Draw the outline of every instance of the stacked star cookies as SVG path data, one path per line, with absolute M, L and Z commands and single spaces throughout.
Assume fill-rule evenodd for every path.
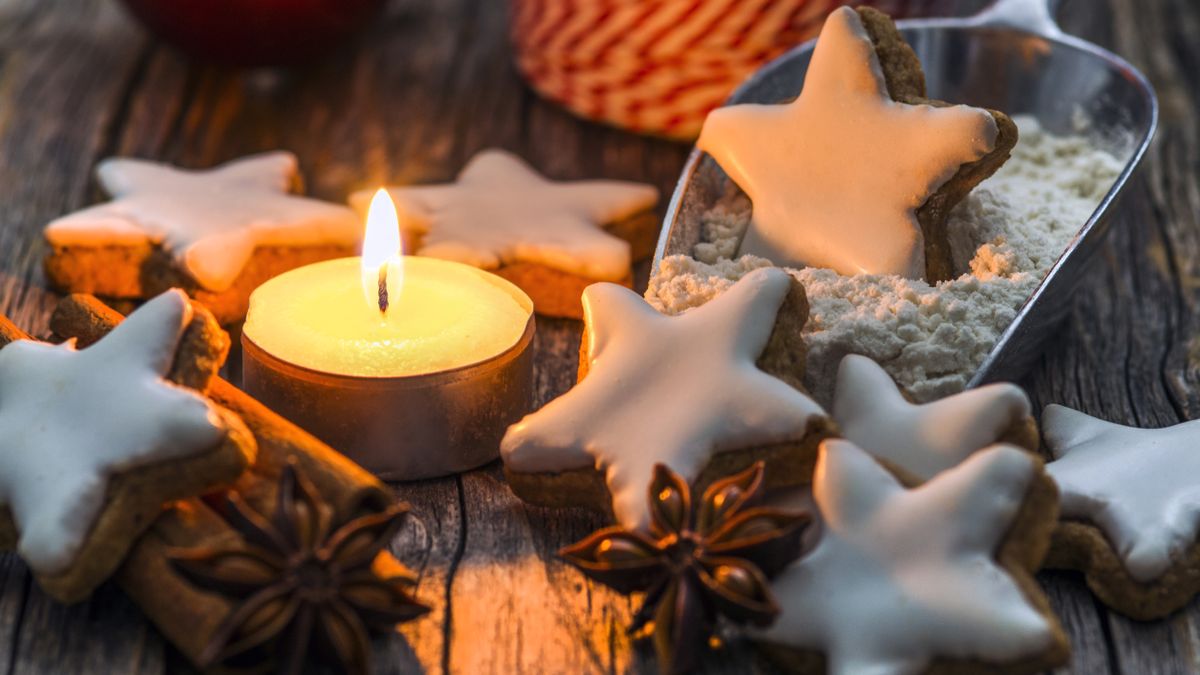
M 775 624 L 756 636 L 781 663 L 803 672 L 818 672 L 822 656 L 830 673 L 919 673 L 941 668 L 964 670 L 983 668 L 998 672 L 1031 672 L 1062 664 L 1067 654 L 1066 638 L 1032 576 L 1044 555 L 1056 504 L 1054 487 L 1045 476 L 1038 459 L 1009 445 L 990 446 L 917 488 L 907 489 L 864 450 L 846 440 L 823 443 L 812 492 L 824 528 L 815 547 L 784 571 L 772 585 L 783 612 Z
M 852 355 L 844 359 L 839 370 L 833 417 L 844 440 L 823 442 L 812 480 L 813 503 L 823 531 L 813 548 L 784 571 L 773 583 L 782 611 L 778 622 L 755 636 L 774 659 L 800 672 L 819 672 L 822 657 L 831 672 L 909 673 L 981 667 L 998 672 L 1031 672 L 1059 665 L 1067 658 L 1066 638 L 1033 575 L 1046 558 L 1058 512 L 1058 492 L 1036 454 L 1039 439 L 1027 396 L 1012 384 L 994 384 L 923 405 L 910 404 L 883 370 L 870 359 Z
M 515 494 L 532 503 L 550 506 L 583 506 L 612 512 L 632 543 L 607 553 L 583 542 L 568 551 L 587 574 L 618 589 L 645 588 L 622 581 L 623 566 L 654 564 L 655 556 L 680 556 L 661 522 L 661 472 L 669 471 L 711 494 L 732 479 L 722 478 L 758 460 L 767 485 L 811 484 L 817 540 L 792 562 L 762 553 L 774 534 L 765 520 L 755 528 L 758 550 L 731 524 L 696 544 L 697 577 L 670 577 L 677 593 L 725 583 L 716 566 L 704 571 L 705 551 L 757 551 L 755 560 L 721 562 L 774 571 L 755 622 L 767 626 L 751 633 L 781 664 L 803 672 L 862 672 L 905 673 L 982 664 L 999 672 L 1031 672 L 1061 664 L 1067 656 L 1066 639 L 1033 575 L 1046 557 L 1058 511 L 1057 491 L 1036 454 L 1038 438 L 1026 396 L 1015 385 L 993 385 L 921 406 L 909 403 L 883 370 L 871 360 L 850 355 L 843 363 L 832 417 L 808 397 L 798 383 L 804 367 L 803 349 L 787 344 L 777 322 L 804 312 L 803 290 L 780 269 L 764 269 L 747 276 L 710 303 L 676 317 L 660 315 L 631 293 L 612 285 L 591 286 L 584 295 L 586 336 L 581 349 L 581 380 L 577 387 L 511 428 L 501 445 L 507 475 Z M 693 632 L 692 643 L 654 628 L 662 663 L 695 663 L 695 656 L 677 652 L 702 648 L 709 635 Z M 657 595 L 651 584 L 645 606 L 663 602 Z
M 1084 568 L 1091 578 L 1112 573 L 1113 558 L 1121 559 L 1135 579 L 1176 581 L 1198 533 L 1186 515 L 1171 511 L 1162 526 L 1143 533 L 1135 524 L 1165 511 L 1178 495 L 1136 491 L 1125 508 L 1105 508 L 1113 471 L 1085 472 L 1065 458 L 1045 466 L 1029 398 L 1013 384 L 992 385 L 917 405 L 873 359 L 848 354 L 840 364 L 829 414 L 804 391 L 805 348 L 799 332 L 809 317 L 804 288 L 780 267 L 758 267 L 687 310 L 666 316 L 620 287 L 600 283 L 584 291 L 579 384 L 509 429 L 501 447 L 507 476 L 515 494 L 536 505 L 588 507 L 611 513 L 618 525 L 563 551 L 585 574 L 622 592 L 646 592 L 634 625 L 652 623 L 661 666 L 698 662 L 678 650 L 699 649 L 715 638 L 715 615 L 754 625 L 749 636 L 790 671 L 835 673 L 1034 672 L 1062 665 L 1069 654 L 1066 636 L 1033 575 L 1046 564 Z M 741 247 L 785 267 L 821 266 L 846 274 L 896 275 L 936 282 L 952 274 L 947 219 L 950 208 L 1005 161 L 1016 140 L 1016 126 L 1003 113 L 927 100 L 919 63 L 886 17 L 869 10 L 841 9 L 827 21 L 799 98 L 783 105 L 730 107 L 711 114 L 699 142 L 753 201 L 753 217 Z M 748 504 L 750 485 L 809 486 L 805 514 L 815 522 L 805 548 L 783 561 L 784 522 L 778 514 L 732 515 Z M 1069 447 L 1100 432 L 1078 423 L 1056 436 L 1058 412 L 1047 418 L 1047 441 Z M 731 475 L 752 465 L 762 474 L 753 480 Z M 684 627 L 684 616 L 704 617 L 702 629 Z M 699 490 L 706 504 L 689 515 Z M 1124 438 L 1110 431 L 1109 452 Z M 871 162 L 882 151 L 896 159 Z
M 787 382 L 804 360 L 792 359 L 790 371 L 777 369 L 772 350 L 789 348 L 772 340 L 791 280 L 769 268 L 746 278 L 708 305 L 675 318 L 659 315 L 626 291 L 613 286 L 591 287 L 585 295 L 586 325 L 581 385 L 511 429 L 503 444 L 506 470 L 515 492 L 534 504 L 610 509 L 631 537 L 657 536 L 654 471 L 673 470 L 695 485 L 708 485 L 757 459 L 766 461 L 774 485 L 811 482 L 818 537 L 770 581 L 772 623 L 750 633 L 780 664 L 802 672 L 914 672 L 982 667 L 998 672 L 1034 672 L 1063 663 L 1068 652 L 1064 633 L 1032 575 L 1044 565 L 1083 569 L 1101 599 L 1128 614 L 1145 618 L 1163 616 L 1191 598 L 1196 540 L 1188 472 L 1167 473 L 1186 463 L 1188 425 L 1152 432 L 1115 426 L 1054 406 L 1045 413 L 1047 442 L 1058 459 L 1044 469 L 1029 399 L 1013 384 L 994 384 L 923 405 L 911 404 L 879 365 L 864 357 L 848 355 L 840 367 L 832 416 Z M 574 548 L 597 579 L 621 588 L 617 570 L 599 550 Z

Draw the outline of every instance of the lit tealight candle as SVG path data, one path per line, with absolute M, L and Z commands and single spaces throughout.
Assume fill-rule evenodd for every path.
M 422 478 L 465 470 L 495 459 L 504 429 L 528 411 L 531 398 L 531 360 L 528 350 L 533 328 L 532 302 L 510 282 L 479 269 L 448 261 L 400 255 L 400 236 L 394 207 L 381 189 L 369 209 L 362 257 L 332 260 L 298 268 L 266 282 L 252 294 L 242 339 L 245 348 L 244 385 L 251 394 L 381 476 L 398 479 Z

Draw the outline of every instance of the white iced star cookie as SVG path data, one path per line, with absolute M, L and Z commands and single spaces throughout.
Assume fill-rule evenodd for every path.
M 738 253 L 765 257 L 782 266 L 831 268 L 841 274 L 893 274 L 935 282 L 954 276 L 944 222 L 949 210 L 977 184 L 1000 167 L 1016 140 L 1016 127 L 1005 115 L 993 111 L 928 101 L 919 61 L 886 16 L 869 8 L 857 11 L 844 7 L 830 14 L 820 35 L 799 96 L 792 102 L 774 105 L 743 104 L 718 109 L 709 114 L 698 142 L 753 201 L 752 220 Z
M 816 443 L 831 431 L 826 415 L 808 396 L 756 366 L 772 337 L 777 315 L 793 290 L 791 277 L 780 269 L 766 268 L 753 272 L 709 303 L 677 316 L 663 316 L 630 290 L 611 284 L 595 284 L 584 293 L 586 336 L 581 355 L 587 365 L 586 376 L 571 390 L 510 428 L 500 449 L 513 490 L 526 501 L 546 505 L 573 505 L 612 510 L 621 523 L 631 528 L 647 524 L 646 494 L 656 464 L 661 463 L 700 486 L 765 458 L 769 477 L 803 476 L 814 460 Z
M 910 404 L 886 371 L 871 359 L 858 355 L 846 355 L 839 366 L 832 414 L 843 436 L 891 466 L 921 480 L 927 480 L 942 471 L 957 465 L 973 452 L 996 443 L 1008 443 L 1036 452 L 1040 442 L 1029 399 L 1021 388 L 1008 383 L 990 384 L 923 405 Z
M 0 548 L 16 548 L 47 592 L 65 602 L 82 598 L 116 569 L 131 545 L 167 501 L 195 495 L 236 478 L 251 460 L 256 444 L 239 419 L 197 393 L 164 379 L 177 360 L 189 357 L 177 351 L 186 330 L 193 330 L 193 309 L 183 292 L 171 291 L 147 303 L 99 343 L 78 351 L 71 343 L 55 346 L 30 340 L 17 340 L 0 349 Z
M 516 156 L 493 148 L 473 156 L 452 184 L 388 187 L 401 217 L 401 227 L 417 241 L 414 254 L 447 259 L 494 271 L 514 282 L 530 295 L 539 314 L 578 317 L 581 311 L 579 296 L 587 285 L 601 280 L 631 285 L 631 262 L 649 254 L 658 225 L 652 211 L 659 195 L 654 187 L 633 182 L 606 180 L 560 182 L 547 180 Z M 351 196 L 351 205 L 364 212 L 373 192 L 361 191 Z
M 1084 571 L 1091 589 L 1107 604 L 1137 619 L 1161 618 L 1188 602 L 1200 588 L 1200 420 L 1157 429 L 1139 429 L 1107 422 L 1056 404 L 1046 407 L 1042 420 L 1045 442 L 1054 459 L 1046 468 L 1059 487 L 1062 503 L 1062 522 L 1056 534 L 1050 565 Z
M 782 613 L 774 625 L 757 636 L 775 657 L 801 671 L 815 670 L 815 653 L 824 654 L 829 675 L 906 675 L 925 672 L 932 666 L 949 662 L 963 672 L 966 666 L 986 664 L 992 672 L 1012 673 L 1044 670 L 1064 662 L 1067 655 L 1066 639 L 1033 577 L 1047 546 L 1055 512 L 1054 489 L 1036 457 L 1013 447 L 1000 445 L 983 450 L 916 489 L 906 489 L 884 467 L 848 440 L 823 441 L 813 481 L 813 495 L 823 528 L 814 549 L 780 574 L 771 584 Z
M 97 178 L 112 200 L 60 217 L 47 225 L 44 234 L 53 251 L 45 263 L 50 280 L 61 290 L 121 298 L 148 298 L 177 285 L 213 308 L 223 322 L 243 316 L 248 292 L 270 277 L 297 266 L 322 259 L 352 255 L 362 232 L 362 221 L 346 206 L 288 194 L 299 181 L 296 158 L 289 152 L 270 152 L 233 161 L 208 170 L 192 171 L 143 160 L 120 158 L 106 159 L 97 166 Z

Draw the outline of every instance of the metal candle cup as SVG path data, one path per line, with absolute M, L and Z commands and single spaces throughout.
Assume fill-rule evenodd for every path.
M 412 376 L 373 378 L 330 374 L 298 366 L 272 356 L 243 334 L 243 386 L 252 396 L 383 478 L 397 481 L 437 477 L 473 469 L 498 458 L 500 440 L 507 427 L 530 411 L 533 394 L 531 341 L 535 330 L 532 314 L 519 341 L 510 349 L 484 361 L 445 371 Z
M 289 271 L 264 283 L 252 293 L 243 334 L 243 387 L 254 397 L 383 478 L 405 480 L 428 478 L 473 469 L 498 457 L 500 441 L 507 427 L 529 411 L 532 401 L 532 356 L 529 350 L 534 330 L 533 305 L 529 297 L 512 283 L 478 268 L 444 260 L 402 256 L 397 213 L 385 191 L 378 191 L 367 214 L 362 257 L 324 261 Z

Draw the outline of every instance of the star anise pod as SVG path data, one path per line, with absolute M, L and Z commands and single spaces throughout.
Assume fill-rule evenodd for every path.
M 719 615 L 737 624 L 769 625 L 780 612 L 767 581 L 801 553 L 803 533 L 811 519 L 806 515 L 760 506 L 763 489 L 763 465 L 760 461 L 744 472 L 712 483 L 694 507 L 690 487 L 680 476 L 661 464 L 657 466 L 648 494 L 651 519 L 648 533 L 616 526 L 598 531 L 559 553 L 590 578 L 623 593 L 645 592 L 644 602 L 636 614 L 629 632 L 651 631 L 660 669 L 664 673 L 688 672 L 697 665 L 699 655 L 713 640 Z
M 309 657 L 348 673 L 367 673 L 371 671 L 369 630 L 384 631 L 429 612 L 429 608 L 417 602 L 408 591 L 417 581 L 405 568 L 400 576 L 381 577 L 371 565 L 398 530 L 409 512 L 406 504 L 394 503 L 382 510 L 335 522 L 333 510 L 294 464 L 287 465 L 280 478 L 275 512 L 269 519 L 255 511 L 235 492 L 226 493 L 221 510 L 226 520 L 244 539 L 244 546 L 229 549 L 205 548 L 175 551 L 169 555 L 173 568 L 197 586 L 234 599 L 235 607 L 221 622 L 201 657 L 203 665 L 243 665 L 277 657 L 279 673 L 302 673 Z

